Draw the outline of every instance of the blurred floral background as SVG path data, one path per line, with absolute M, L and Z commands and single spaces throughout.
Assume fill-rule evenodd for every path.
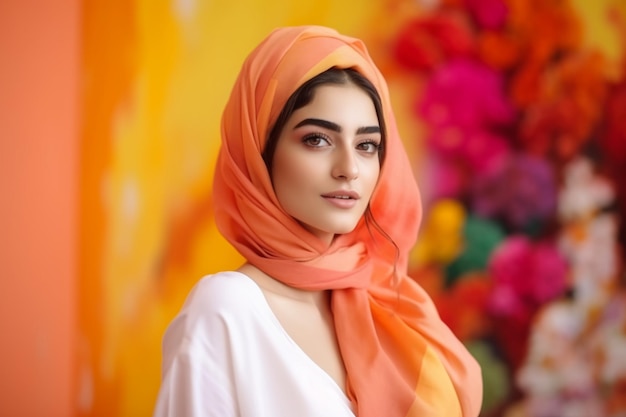
M 204 274 L 235 267 L 242 261 L 215 231 L 210 200 L 212 169 L 219 141 L 219 116 L 240 64 L 249 50 L 275 26 L 314 23 L 330 26 L 364 39 L 389 82 L 399 124 L 423 194 L 425 210 L 420 237 L 413 251 L 410 274 L 432 294 L 442 316 L 482 364 L 485 386 L 483 416 L 594 417 L 626 415 L 626 299 L 624 271 L 626 240 L 626 6 L 622 0 L 438 0 L 321 1 L 313 5 L 284 5 L 279 2 L 178 0 L 167 2 L 93 0 L 83 4 L 83 79 L 80 181 L 79 333 L 76 398 L 80 416 L 150 416 L 160 380 L 160 339 L 167 323 L 175 315 L 192 285 Z
M 410 105 L 413 117 L 420 122 L 423 134 L 406 136 L 423 142 L 422 168 L 418 176 L 425 192 L 427 212 L 418 244 L 414 250 L 412 276 L 430 289 L 444 318 L 482 364 L 485 383 L 483 416 L 626 416 L 626 296 L 623 271 L 626 203 L 626 14 L 614 3 L 526 0 L 464 0 L 440 2 L 401 25 L 392 40 L 394 64 L 403 76 L 418 79 Z M 593 39 L 595 30 L 613 31 L 613 41 Z

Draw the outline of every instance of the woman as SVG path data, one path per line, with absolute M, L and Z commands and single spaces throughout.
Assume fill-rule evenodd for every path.
M 287 27 L 275 30 L 247 57 L 225 108 L 222 123 L 222 143 L 214 180 L 215 218 L 220 231 L 248 262 L 236 271 L 220 273 L 203 278 L 195 287 L 182 310 L 169 327 L 164 338 L 164 376 L 154 416 L 478 416 L 482 397 L 482 383 L 477 363 L 441 321 L 428 295 L 406 275 L 408 252 L 415 242 L 421 211 L 418 191 L 392 115 L 386 84 L 361 42 L 321 26 Z

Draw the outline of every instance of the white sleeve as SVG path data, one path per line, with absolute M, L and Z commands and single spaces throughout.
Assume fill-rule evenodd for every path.
M 187 352 L 181 352 L 175 358 L 163 378 L 153 417 L 237 417 L 233 394 L 228 389 L 228 385 L 220 384 L 219 378 L 215 378 L 210 369 L 191 353 Z
M 184 313 L 171 323 L 163 339 L 163 373 L 161 385 L 153 416 L 158 417 L 235 417 L 239 415 L 235 395 L 232 375 L 228 374 L 228 355 L 223 355 L 222 349 L 208 345 L 206 337 L 190 337 L 186 315 Z

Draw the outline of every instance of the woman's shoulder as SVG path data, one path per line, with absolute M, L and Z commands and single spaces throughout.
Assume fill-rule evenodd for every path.
M 228 271 L 205 276 L 198 281 L 189 293 L 183 307 L 169 325 L 165 335 L 166 340 L 204 341 L 223 332 L 231 333 L 241 326 L 250 325 L 251 319 L 258 321 L 263 315 L 265 301 L 262 292 L 255 282 L 245 275 L 234 271 Z
M 263 300 L 263 294 L 255 282 L 245 275 L 241 273 L 233 271 L 228 271 L 205 276 L 197 282 L 188 295 L 180 313 L 195 317 L 201 317 L 209 315 L 233 314 L 238 313 L 245 313 L 246 309 L 253 307 Z
M 223 272 L 202 277 L 190 291 L 182 308 L 169 324 L 162 339 L 162 371 L 164 376 L 174 369 L 178 369 L 178 372 L 202 373 L 211 368 L 214 378 L 218 369 L 226 372 L 223 366 L 232 355 L 231 347 L 237 345 L 252 345 L 256 334 L 266 329 L 267 317 L 264 305 L 263 293 L 249 277 L 237 272 Z
M 222 304 L 237 300 L 241 298 L 261 294 L 253 280 L 247 276 L 237 271 L 226 271 L 204 276 L 200 279 L 194 286 L 190 292 L 183 308 L 198 301 L 203 304 L 207 301 L 212 301 L 212 304 Z

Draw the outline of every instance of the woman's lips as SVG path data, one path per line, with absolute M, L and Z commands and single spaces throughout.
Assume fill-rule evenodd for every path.
M 322 197 L 332 204 L 337 207 L 346 209 L 354 207 L 358 203 L 356 202 L 361 198 L 357 192 L 346 190 L 341 190 L 322 195 Z

